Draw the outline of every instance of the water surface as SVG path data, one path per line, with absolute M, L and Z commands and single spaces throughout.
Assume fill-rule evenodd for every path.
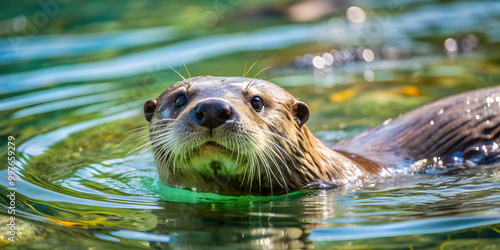
M 228 196 L 174 189 L 159 184 L 152 154 L 149 150 L 132 151 L 141 141 L 121 143 L 130 135 L 129 131 L 149 125 L 142 116 L 144 100 L 155 98 L 166 88 L 181 79 L 170 67 L 175 68 L 186 76 L 180 56 L 185 60 L 192 75 L 241 76 L 246 63 L 251 64 L 262 54 L 251 75 L 268 66 L 273 67 L 258 76 L 280 85 L 308 104 L 312 112 L 308 127 L 323 141 L 330 145 L 409 110 L 442 97 L 497 84 L 500 78 L 500 4 L 495 1 L 398 1 L 393 3 L 358 1 L 352 4 L 361 7 L 366 17 L 364 21 L 345 14 L 351 5 L 340 0 L 324 14 L 304 20 L 306 14 L 294 12 L 292 3 L 234 1 L 225 3 L 194 1 L 188 3 L 126 1 L 119 5 L 94 1 L 61 3 L 45 25 L 36 26 L 34 18 L 45 10 L 36 3 L 29 4 L 13 3 L 0 13 L 0 132 L 3 142 L 0 146 L 1 156 L 8 156 L 7 136 L 14 136 L 16 148 L 15 181 L 13 187 L 8 181 L 7 162 L 0 171 L 0 210 L 1 246 L 8 249 L 45 248 L 77 249 L 152 248 L 254 248 L 447 249 L 500 248 L 500 169 L 496 166 L 482 166 L 472 169 L 449 172 L 435 171 L 426 175 L 403 175 L 380 182 L 331 190 L 303 191 L 272 197 L 250 196 Z M 15 188 L 16 243 L 8 241 L 9 206 L 10 187 Z

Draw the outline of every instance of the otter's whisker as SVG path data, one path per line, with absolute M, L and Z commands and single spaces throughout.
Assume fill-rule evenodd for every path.
M 173 157 L 171 154 L 171 147 L 162 147 L 162 157 L 160 159 L 163 165 L 163 168 L 168 169 L 172 168 L 171 167 L 170 162 Z
M 270 170 L 275 179 L 277 183 L 287 191 L 288 189 L 286 181 L 280 167 L 279 167 L 278 163 L 273 155 L 272 148 L 268 147 L 268 145 L 266 145 L 266 147 L 265 151 L 273 163 L 275 167 L 276 168 L 283 179 L 283 183 L 280 181 L 278 176 L 274 173 L 274 169 L 269 165 Z
M 141 150 L 140 154 L 133 160 L 135 161 L 143 155 L 144 153 L 153 148 L 153 146 L 150 147 L 146 148 L 142 149 L 144 150 Z
M 269 151 L 267 147 L 267 145 L 265 145 L 263 149 L 263 151 L 274 164 L 278 170 L 279 170 L 283 178 L 283 176 L 280 169 L 279 169 L 278 164 L 272 155 Z M 282 183 L 280 182 L 272 169 L 269 164 L 267 166 L 277 182 L 281 187 L 284 187 Z
M 278 156 L 281 161 L 285 164 L 289 172 L 289 174 L 291 173 L 284 156 L 282 153 L 282 152 L 285 153 L 286 157 L 287 155 L 288 157 L 292 163 L 294 163 L 293 160 L 289 154 L 281 147 L 274 142 L 270 140 L 266 139 L 276 150 L 274 150 L 272 151 L 278 152 L 279 156 Z
M 261 181 L 261 173 L 260 169 L 261 169 L 259 161 L 260 157 L 259 158 L 258 154 L 255 154 L 257 158 L 256 162 L 257 164 L 257 168 L 259 179 L 259 193 L 261 193 L 261 186 L 262 188 Z
M 190 151 L 188 155 L 184 154 L 180 154 L 182 155 L 182 163 L 185 165 L 183 166 L 188 166 L 188 161 L 187 163 L 188 158 L 192 157 L 191 156 L 191 152 Z M 180 152 L 184 152 L 187 151 L 187 144 L 183 144 L 181 147 Z M 188 156 L 190 157 L 187 157 Z
M 137 147 L 129 152 L 127 155 L 140 149 L 141 148 L 142 148 L 149 144 L 152 147 L 146 148 L 145 147 L 136 159 L 139 158 L 139 157 L 150 149 L 154 147 L 156 143 L 162 140 L 162 138 L 161 137 L 151 140 L 149 140 L 145 138 L 141 141 L 148 140 L 148 142 L 145 142 L 142 146 L 138 147 Z M 159 130 L 157 131 L 151 132 L 150 134 L 154 136 L 155 135 L 158 133 L 161 133 L 165 131 Z
M 139 150 L 147 146 L 147 145 L 151 145 L 150 144 L 149 140 L 148 142 L 146 142 L 142 145 L 131 150 L 127 153 L 126 152 L 125 156 L 131 155 L 130 154 Z
M 248 62 L 245 62 L 244 72 L 243 73 L 242 77 L 245 77 L 246 73 L 246 70 Z
M 178 121 L 176 119 L 168 118 L 163 118 L 159 119 L 155 119 L 152 123 L 156 122 L 165 121 Z
M 163 128 L 163 126 L 169 126 L 176 120 L 174 119 L 160 119 L 158 120 L 154 120 L 152 123 L 151 121 L 150 130 L 152 129 L 159 128 Z M 166 122 L 171 121 L 170 123 L 166 123 Z
M 182 151 L 182 150 L 185 144 L 186 143 L 180 143 L 182 144 L 178 144 L 174 146 L 174 150 L 176 151 L 173 151 L 178 153 L 176 154 L 176 155 L 180 157 L 175 157 L 173 163 L 173 169 L 174 175 L 177 167 L 178 169 L 177 160 L 181 160 L 182 159 L 178 159 L 182 156 L 182 154 L 178 154 L 184 151 Z
M 296 169 L 297 167 L 291 156 L 281 147 L 274 142 L 270 140 L 268 140 L 277 150 L 281 157 L 280 158 L 285 165 L 287 169 L 289 174 L 291 174 L 291 171 L 287 163 L 284 159 L 284 158 L 283 154 L 280 152 L 283 152 L 290 160 Z M 282 156 L 283 158 L 281 158 Z
M 123 133 L 124 135 L 135 132 L 139 130 L 145 130 L 147 132 L 149 128 L 149 126 L 144 126 L 134 129 L 131 130 L 124 133 Z
M 238 165 L 240 157 L 240 147 L 238 141 L 233 138 L 231 138 L 232 144 L 234 144 L 233 148 L 235 145 L 236 149 L 237 158 L 233 167 L 235 170 Z M 243 178 L 244 180 L 244 177 Z
M 183 77 L 178 71 L 173 68 L 174 67 L 169 66 L 172 70 L 180 76 L 186 83 L 191 84 L 192 84 L 190 81 L 186 80 L 187 79 Z
M 266 157 L 265 157 L 261 151 L 257 151 L 257 153 L 259 156 L 263 165 L 263 167 L 266 173 L 268 180 L 269 183 L 271 187 L 271 193 L 273 189 L 272 186 L 272 179 L 271 175 L 269 171 L 271 170 L 269 166 L 269 162 L 268 162 Z M 274 176 L 274 173 L 273 174 Z
M 166 161 L 168 156 L 170 153 L 170 149 L 165 146 L 164 147 L 160 147 L 158 154 L 161 154 L 161 156 L 158 161 L 162 164 L 161 165 L 162 169 L 169 168 L 168 162 Z
M 255 174 L 256 162 L 256 156 L 254 152 L 248 150 L 248 146 L 246 146 L 247 150 L 247 152 L 251 152 L 251 162 L 249 166 L 250 173 L 248 177 L 248 181 L 250 184 L 249 190 L 251 191 L 252 189 L 252 185 L 254 180 Z
M 251 190 L 253 180 L 253 176 L 254 172 L 253 173 L 254 165 L 254 161 L 255 157 L 252 151 L 248 150 L 248 146 L 246 144 L 242 144 L 242 148 L 244 151 L 246 156 L 247 155 L 249 156 L 247 164 L 243 165 L 244 168 L 244 172 L 245 176 L 243 177 L 243 181 L 245 181 L 245 177 L 248 171 L 248 177 L 246 177 L 248 183 L 250 187 L 249 186 L 249 190 Z
M 175 161 L 177 157 L 178 156 L 174 153 L 174 146 L 170 146 L 168 149 L 168 150 L 165 155 L 166 155 L 167 159 L 165 160 L 167 160 L 166 164 L 168 168 L 172 167 L 172 170 L 175 174 Z M 172 162 L 172 166 L 170 163 Z M 168 158 L 167 156 L 168 154 Z M 173 162 L 171 161 L 173 160 Z
M 282 186 L 280 182 L 280 186 L 284 187 L 286 190 L 287 193 L 288 191 L 288 185 L 284 176 L 282 172 L 280 167 L 278 166 L 278 162 L 271 156 L 273 155 L 269 155 L 275 165 L 283 180 L 283 184 Z M 270 152 L 270 154 L 274 154 L 275 155 L 284 163 L 286 168 L 290 171 L 287 164 L 286 163 L 283 158 L 282 159 L 274 149 L 268 146 L 269 144 L 266 145 L 266 146 Z M 270 141 L 266 139 L 266 141 L 267 141 L 269 142 Z M 278 179 L 277 181 L 279 182 Z
M 251 152 L 246 154 L 246 161 L 242 161 L 242 166 L 244 166 L 246 172 L 244 172 L 248 175 L 246 178 L 247 183 L 251 184 L 254 180 L 255 170 L 256 163 L 255 162 L 255 157 L 253 153 Z
M 246 76 L 250 71 L 256 64 L 258 62 L 262 55 L 262 52 L 257 59 L 251 66 L 248 70 L 249 71 L 244 72 L 243 77 L 247 77 Z M 245 68 L 246 70 L 246 65 Z
M 261 129 L 260 129 L 261 131 L 272 134 L 273 135 L 282 139 L 287 142 L 291 145 L 297 150 L 298 150 L 300 154 L 301 153 L 302 156 L 305 156 L 305 154 L 292 142 L 282 136 L 267 130 Z
M 160 137 L 160 138 L 154 140 L 142 139 L 142 141 L 147 140 L 149 140 L 143 144 L 144 145 L 138 146 L 135 148 L 129 151 L 126 155 L 128 155 L 146 146 L 147 145 L 152 145 L 158 141 L 159 141 L 163 138 Z M 153 135 L 155 134 L 153 133 L 152 133 Z
M 150 135 L 148 134 L 139 136 L 136 138 L 131 137 L 126 139 L 121 143 L 118 146 L 122 144 L 123 143 L 135 143 L 135 146 L 142 144 L 145 141 L 149 141 L 149 139 Z
M 134 142 L 145 136 L 149 136 L 147 133 L 146 127 L 140 127 L 142 128 L 135 129 L 124 133 L 124 135 L 128 133 L 138 133 L 136 134 L 138 135 L 134 134 L 128 136 L 117 145 L 113 147 L 111 154 L 113 154 L 115 150 L 121 146 L 125 143 L 132 142 Z M 145 131 L 135 132 L 138 130 L 143 130 Z M 145 133 L 145 135 L 141 135 L 140 133 Z M 133 138 L 136 137 L 138 138 Z
M 251 87 L 252 83 L 256 76 L 257 76 L 262 72 L 272 67 L 269 67 L 271 66 L 267 67 L 261 70 L 255 75 L 254 76 L 249 82 L 247 85 L 246 90 L 247 92 L 250 87 Z
M 187 72 L 190 79 L 192 78 L 186 64 L 181 56 L 175 48 L 174 49 L 181 60 L 181 61 L 183 64 Z M 192 82 L 191 81 L 187 82 L 190 83 L 192 86 Z

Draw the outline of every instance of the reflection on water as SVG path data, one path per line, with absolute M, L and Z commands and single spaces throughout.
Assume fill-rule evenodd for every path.
M 12 47 L 12 40 L 6 39 L 0 40 L 0 46 L 2 49 L 0 55 L 0 63 L 4 64 L 18 61 L 29 60 L 64 57 L 82 55 L 98 52 L 107 49 L 111 43 L 114 49 L 125 49 L 172 40 L 176 38 L 176 34 L 171 27 L 162 27 L 160 28 L 154 28 L 138 30 L 122 31 L 115 31 L 93 34 L 67 35 L 53 35 L 38 36 L 27 43 L 21 43 Z
M 0 78 L 0 135 L 16 137 L 16 224 L 18 233 L 15 244 L 8 240 L 8 235 L 0 233 L 0 245 L 14 248 L 115 248 L 119 247 L 146 248 L 311 248 L 400 249 L 423 248 L 498 248 L 500 244 L 500 173 L 498 167 L 481 167 L 449 173 L 399 176 L 376 183 L 325 191 L 303 191 L 276 197 L 244 196 L 227 196 L 174 189 L 159 184 L 151 151 L 132 151 L 142 140 L 121 143 L 129 136 L 126 132 L 148 125 L 141 114 L 144 101 L 155 97 L 170 85 L 181 79 L 169 67 L 182 68 L 181 55 L 195 75 L 241 75 L 246 63 L 251 63 L 263 52 L 256 68 L 273 67 L 260 75 L 282 86 L 308 104 L 313 114 L 307 126 L 329 146 L 406 111 L 445 96 L 496 84 L 499 78 L 500 4 L 496 1 L 432 1 L 360 2 L 353 6 L 346 1 L 328 1 L 319 0 L 288 3 L 234 1 L 226 2 L 191 1 L 191 5 L 159 1 L 126 1 L 120 6 L 95 1 L 61 3 L 53 16 L 37 3 L 22 5 L 12 3 L 0 16 Z M 8 179 L 0 178 L 0 227 L 5 233 L 10 220 Z M 45 13 L 49 19 L 43 26 L 38 19 Z M 2 155 L 7 155 L 6 143 L 0 146 Z M 5 166 L 0 175 L 7 178 L 8 172 Z

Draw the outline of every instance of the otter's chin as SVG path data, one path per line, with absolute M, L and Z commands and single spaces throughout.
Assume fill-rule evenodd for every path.
M 232 152 L 225 147 L 215 142 L 211 141 L 210 141 L 200 145 L 196 150 L 195 148 L 194 152 L 198 157 L 207 159 L 208 158 L 218 158 L 222 156 L 231 156 Z
M 233 175 L 237 173 L 241 172 L 236 165 L 237 159 L 237 154 L 236 154 L 224 146 L 212 141 L 209 141 L 201 145 L 193 150 L 187 163 L 191 168 L 196 169 L 197 173 L 212 175 Z

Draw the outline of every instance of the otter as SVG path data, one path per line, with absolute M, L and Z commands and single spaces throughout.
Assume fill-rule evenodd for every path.
M 168 186 L 199 191 L 233 195 L 251 194 L 256 195 L 282 194 L 317 185 L 328 188 L 380 178 L 392 176 L 402 169 L 411 169 L 436 164 L 446 168 L 475 166 L 479 164 L 494 164 L 500 161 L 499 139 L 500 127 L 500 86 L 492 87 L 452 96 L 423 106 L 329 147 L 315 137 L 305 124 L 311 114 L 307 105 L 282 88 L 268 81 L 241 77 L 225 77 L 199 76 L 175 83 L 154 99 L 145 102 L 144 115 L 149 124 L 150 141 L 161 182 Z

